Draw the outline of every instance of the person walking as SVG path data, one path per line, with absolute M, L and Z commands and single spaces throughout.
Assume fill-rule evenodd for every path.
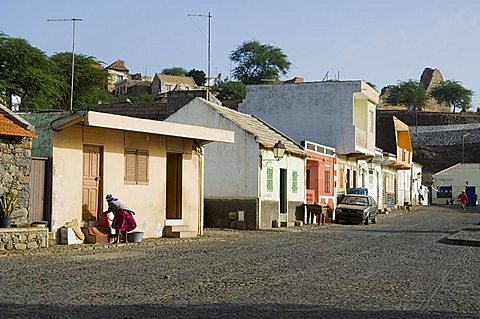
M 462 208 L 463 213 L 466 213 L 466 206 L 468 202 L 468 198 L 465 192 L 466 191 L 461 191 L 463 192 L 459 195 L 458 200 Z
M 106 195 L 106 200 L 108 204 L 108 210 L 103 213 L 107 214 L 111 211 L 114 215 L 114 219 L 112 223 L 112 227 L 116 230 L 117 236 L 116 243 L 120 242 L 120 236 L 123 232 L 125 235 L 125 242 L 128 242 L 127 232 L 132 230 L 136 228 L 137 226 L 133 216 L 135 213 L 116 198 L 111 194 Z

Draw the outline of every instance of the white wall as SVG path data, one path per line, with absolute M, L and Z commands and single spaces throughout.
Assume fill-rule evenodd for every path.
M 480 163 L 459 163 L 443 171 L 433 175 L 434 185 L 433 183 L 434 189 L 438 188 L 441 186 L 452 186 L 452 197 L 455 201 L 461 192 L 466 189 L 467 186 L 471 187 L 475 187 L 476 193 L 480 194 Z M 437 199 L 435 189 L 432 194 L 432 202 L 438 204 L 445 204 L 445 198 Z
M 297 201 L 304 202 L 305 198 L 305 160 L 306 159 L 286 154 L 281 160 L 266 161 L 266 159 L 273 159 L 273 152 L 269 150 L 262 150 L 262 158 L 261 175 L 260 198 L 264 200 L 273 200 L 278 201 L 280 198 L 280 169 L 287 169 L 287 201 Z M 273 177 L 273 192 L 267 192 L 267 167 L 272 167 L 274 172 Z M 292 171 L 296 171 L 298 175 L 298 191 L 293 194 L 292 187 Z
M 297 141 L 308 140 L 336 148 L 337 153 L 346 154 L 355 151 L 355 135 L 353 115 L 354 92 L 359 92 L 376 95 L 367 90 L 375 91 L 363 87 L 363 81 L 345 81 L 343 82 L 318 82 L 295 84 L 269 85 L 257 85 L 247 86 L 247 96 L 239 106 L 239 111 L 255 115 Z
M 235 141 L 233 144 L 221 143 L 213 143 L 205 146 L 204 172 L 205 176 L 205 198 L 233 198 L 237 199 L 258 198 L 258 186 L 259 144 L 255 140 L 253 135 L 245 131 L 206 105 L 201 100 L 195 99 L 194 100 L 166 119 L 165 121 L 186 124 L 193 124 L 213 128 L 225 129 L 234 131 Z

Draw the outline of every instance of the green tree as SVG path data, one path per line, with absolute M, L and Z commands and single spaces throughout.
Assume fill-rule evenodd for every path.
M 181 67 L 172 67 L 170 68 L 164 68 L 161 72 L 161 74 L 167 75 L 186 76 L 188 72 L 187 70 Z
M 426 102 L 428 97 L 426 92 L 424 88 L 420 86 L 418 81 L 412 80 L 400 82 L 396 85 L 390 86 L 388 90 L 387 96 L 385 102 L 390 105 L 402 105 L 406 106 L 407 110 L 422 110 Z
M 229 56 L 230 60 L 236 64 L 233 73 L 236 79 L 246 84 L 260 84 L 266 80 L 278 80 L 281 75 L 286 75 L 291 65 L 286 54 L 279 48 L 269 45 L 260 43 L 259 41 L 254 40 L 244 42 L 235 49 Z
M 204 86 L 206 82 L 206 76 L 205 72 L 201 70 L 191 69 L 187 74 L 187 76 L 191 76 L 194 80 L 197 85 L 200 86 Z
M 21 100 L 20 108 L 21 110 L 49 108 L 52 101 L 56 101 L 62 97 L 62 92 L 66 87 L 66 83 L 62 82 L 52 68 L 51 63 L 45 53 L 29 44 L 26 40 L 19 38 L 12 38 L 0 32 L 0 100 L 3 104 L 11 106 L 11 99 L 12 95 L 20 96 Z
M 452 107 L 453 113 L 455 113 L 456 108 L 461 109 L 461 112 L 466 112 L 471 106 L 471 99 L 474 91 L 468 89 L 463 86 L 460 82 L 452 80 L 448 80 L 443 83 L 433 88 L 430 92 L 430 96 L 435 99 L 439 103 L 445 103 Z
M 104 100 L 106 95 L 106 84 L 108 80 L 108 74 L 107 70 L 100 67 L 100 63 L 94 57 L 76 54 L 75 58 L 73 106 L 73 110 L 87 109 L 101 100 Z M 70 95 L 71 71 L 72 53 L 57 53 L 49 58 L 55 71 L 63 83 L 68 84 L 63 86 L 62 97 L 51 107 L 59 109 L 68 109 L 70 104 Z
M 216 97 L 221 100 L 227 100 L 244 99 L 246 95 L 246 86 L 243 82 L 230 81 L 224 80 L 226 81 L 218 81 L 212 86 L 212 90 Z

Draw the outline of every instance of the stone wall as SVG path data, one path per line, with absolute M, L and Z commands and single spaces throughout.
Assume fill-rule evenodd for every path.
M 0 228 L 0 251 L 22 250 L 31 249 L 48 248 L 48 229 L 44 228 L 39 228 L 31 227 L 29 228 Z
M 29 211 L 30 189 L 31 157 L 31 138 L 27 138 L 11 136 L 0 135 L 0 194 L 10 191 L 17 195 L 18 197 L 12 217 L 13 223 L 24 223 L 28 221 Z

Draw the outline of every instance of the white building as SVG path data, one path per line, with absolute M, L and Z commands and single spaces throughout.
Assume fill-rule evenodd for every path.
M 305 201 L 305 162 L 306 154 L 301 146 L 285 135 L 264 122 L 253 116 L 239 112 L 205 100 L 201 98 L 196 98 L 168 117 L 166 121 L 230 130 L 235 132 L 235 143 L 227 146 L 206 145 L 205 150 L 205 226 L 218 227 L 230 227 L 244 229 L 263 229 L 278 226 L 293 226 L 296 220 L 303 220 L 303 205 Z M 275 144 L 280 141 L 285 147 L 285 155 L 277 161 L 273 152 Z M 216 156 L 214 159 L 207 156 Z
M 357 160 L 361 158 L 366 159 L 373 158 L 375 154 L 375 130 L 376 106 L 378 102 L 378 93 L 366 83 L 362 81 L 327 81 L 322 82 L 258 85 L 247 86 L 247 94 L 245 100 L 239 106 L 240 111 L 252 114 L 264 120 L 284 132 L 296 141 L 306 140 L 335 148 L 338 159 L 338 178 L 337 189 L 339 197 L 347 192 L 349 188 L 369 188 L 368 168 L 364 168 L 361 179 Z
M 456 200 L 461 192 L 465 191 L 468 197 L 468 204 L 471 205 L 475 196 L 480 188 L 480 163 L 458 163 L 432 175 L 433 184 L 432 185 L 432 204 L 444 204 L 452 199 Z

